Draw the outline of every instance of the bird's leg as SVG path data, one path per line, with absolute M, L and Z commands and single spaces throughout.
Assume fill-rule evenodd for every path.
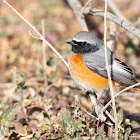
M 88 94 L 90 98 L 95 110 L 95 112 L 98 117 L 101 121 L 102 122 L 103 122 L 107 119 L 106 118 L 103 111 L 103 105 L 99 102 L 98 102 L 96 93 L 94 92 L 88 92 L 90 91 L 86 92 L 87 96 Z

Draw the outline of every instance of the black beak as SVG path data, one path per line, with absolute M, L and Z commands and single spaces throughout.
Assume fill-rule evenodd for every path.
M 68 44 L 72 44 L 72 42 L 64 42 Z

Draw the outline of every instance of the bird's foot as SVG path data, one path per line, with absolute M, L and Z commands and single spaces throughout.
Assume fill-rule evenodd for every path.
M 95 111 L 95 112 L 97 116 L 101 121 L 102 122 L 104 122 L 106 119 L 105 114 L 104 116 L 103 105 L 99 102 L 97 101 L 96 105 L 94 105 Z
M 86 95 L 87 93 L 90 98 L 92 103 L 95 110 L 95 112 L 97 116 L 101 121 L 102 122 L 104 122 L 106 119 L 105 114 L 104 116 L 103 105 L 99 102 L 98 102 L 96 94 L 91 92 L 87 92 Z

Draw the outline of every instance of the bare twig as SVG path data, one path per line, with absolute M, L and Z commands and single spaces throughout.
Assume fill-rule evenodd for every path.
M 106 110 L 105 113 L 110 119 L 115 125 L 115 120 L 110 113 Z M 100 119 L 96 117 L 84 109 L 81 109 L 91 117 L 97 120 L 98 120 Z M 122 130 L 124 133 L 124 129 L 118 124 L 118 128 Z M 105 121 L 105 123 L 106 123 L 106 122 Z
M 91 9 L 91 4 L 92 0 L 88 0 L 85 4 L 82 10 L 81 14 L 81 18 L 83 18 L 83 15 L 85 14 L 83 14 L 85 10 L 85 8 L 86 8 L 88 4 L 90 4 L 89 9 Z
M 121 19 L 117 16 L 116 16 L 113 14 L 109 12 L 107 12 L 107 19 L 115 23 L 116 24 L 117 24 L 122 27 L 129 32 L 135 36 L 139 38 L 140 38 L 140 31 L 131 24 L 126 21 L 123 19 Z M 87 14 L 95 16 L 99 16 L 104 17 L 104 10 L 102 10 L 94 8 L 93 9 L 85 8 L 84 12 L 85 10 L 84 14 Z
M 97 120 L 100 120 L 98 118 L 92 115 L 92 114 L 85 110 L 82 110 L 89 115 L 91 117 Z
M 115 121 L 111 114 L 106 110 L 105 112 L 106 114 L 110 119 L 114 124 L 115 122 Z M 83 111 L 93 118 L 97 120 L 100 120 L 98 118 L 92 115 L 92 114 L 85 110 L 83 110 Z M 122 130 L 124 133 L 124 129 L 119 125 L 118 124 L 118 128 Z M 105 121 L 105 123 L 106 123 L 106 122 Z
M 135 87 L 140 85 L 140 81 L 139 83 L 137 83 L 128 87 L 125 88 L 115 95 L 115 99 L 117 97 L 122 93 Z M 108 106 L 112 103 L 112 99 L 104 106 L 103 110 L 106 110 Z
M 46 59 L 46 44 L 43 40 L 42 44 L 42 48 L 43 60 L 42 59 L 43 63 L 42 61 L 43 67 L 44 81 L 44 88 L 46 88 L 47 84 L 47 80 L 46 67 L 46 62 L 47 64 Z M 45 39 L 45 26 L 44 19 L 42 19 L 42 35 Z
M 108 63 L 107 47 L 106 42 L 107 27 L 106 19 L 107 11 L 107 0 L 105 0 L 105 7 L 104 22 L 104 39 L 105 53 L 105 58 L 107 71 L 109 83 L 111 97 L 113 106 L 113 110 L 115 121 L 115 140 L 118 140 L 118 127 L 117 114 L 116 110 L 115 101 L 113 89 L 111 78 L 110 71 Z
M 140 31 L 136 28 L 130 23 L 123 18 L 123 19 L 120 18 L 109 12 L 107 12 L 107 19 L 122 27 L 129 32 L 135 36 L 139 38 L 140 38 Z M 79 2 L 78 0 L 67 0 L 70 5 L 73 10 L 74 8 L 74 13 L 75 13 L 81 28 L 84 30 L 87 30 L 88 28 L 84 19 L 82 18 L 81 20 L 81 16 L 80 12 L 82 12 L 83 8 Z M 89 7 L 85 7 L 84 9 L 84 13 L 82 14 L 86 15 L 87 14 L 95 16 L 99 16 L 104 17 L 104 10 L 94 8 L 90 9 Z
M 88 31 L 88 29 L 87 25 L 85 21 L 85 18 L 80 16 L 82 15 L 81 14 L 83 10 L 83 8 L 80 2 L 78 1 L 80 0 L 67 0 L 67 1 L 72 9 L 73 9 L 74 12 L 79 24 L 80 24 L 81 29 L 85 31 Z
M 31 30 L 28 31 L 32 38 L 39 40 L 43 40 L 39 37 L 37 37 L 32 34 Z
M 106 110 L 105 113 L 111 120 L 114 124 L 115 122 L 115 120 L 110 113 Z M 118 128 L 121 129 L 124 133 L 124 128 L 122 128 L 118 123 Z
M 113 11 L 114 14 L 118 16 L 121 20 L 125 20 L 130 23 L 123 15 L 116 5 L 114 3 L 112 0 L 108 0 L 108 4 L 109 8 Z M 102 0 L 104 1 L 106 0 Z
M 15 9 L 5 0 L 2 1 L 7 5 L 8 5 L 8 7 L 12 9 L 20 18 L 32 28 L 39 37 L 39 39 L 40 39 L 46 43 L 54 52 L 57 56 L 61 58 L 65 65 L 69 68 L 68 64 L 65 60 L 55 48 L 43 37 L 35 27 L 36 26 L 34 26 L 29 22 Z

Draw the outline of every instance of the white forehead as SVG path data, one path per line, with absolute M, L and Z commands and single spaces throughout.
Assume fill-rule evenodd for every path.
M 73 40 L 74 40 L 78 42 L 88 42 L 86 43 L 94 44 L 98 42 L 100 40 L 98 38 L 91 33 L 86 31 L 80 31 L 82 32 L 78 32 L 74 37 Z

